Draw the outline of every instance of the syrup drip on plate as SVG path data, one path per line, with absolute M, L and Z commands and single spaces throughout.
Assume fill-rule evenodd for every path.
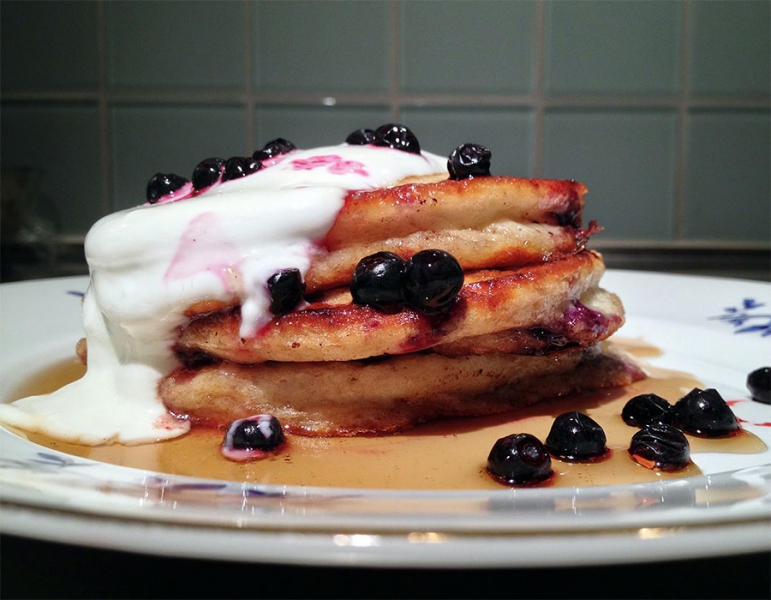
M 311 438 L 287 434 L 287 442 L 279 452 L 264 459 L 248 463 L 236 463 L 223 458 L 219 450 L 224 431 L 197 428 L 179 439 L 137 446 L 114 445 L 93 447 L 64 443 L 36 434 L 18 433 L 35 443 L 67 453 L 103 462 L 170 474 L 265 484 L 379 489 L 440 490 L 506 489 L 485 472 L 486 457 L 496 440 L 512 433 L 526 432 L 545 439 L 555 418 L 563 412 L 577 410 L 585 413 L 601 424 L 606 434 L 609 453 L 601 459 L 590 463 L 573 463 L 551 459 L 555 475 L 545 485 L 557 487 L 628 484 L 696 476 L 702 472 L 692 463 L 682 470 L 668 473 L 645 468 L 635 463 L 628 455 L 629 440 L 638 430 L 625 424 L 620 415 L 624 404 L 633 396 L 644 393 L 654 393 L 673 401 L 694 387 L 704 387 L 697 379 L 685 373 L 648 367 L 649 378 L 626 387 L 547 402 L 510 414 L 487 417 L 446 420 L 422 426 L 402 434 L 378 437 L 334 438 Z M 743 430 L 739 434 L 727 438 L 707 439 L 687 435 L 692 452 L 759 453 L 766 449 L 765 444 L 753 434 Z M 47 392 L 80 377 L 86 369 L 74 360 L 55 365 L 31 380 L 16 396 Z M 612 344 L 637 357 L 656 356 L 658 350 L 641 342 L 614 338 Z

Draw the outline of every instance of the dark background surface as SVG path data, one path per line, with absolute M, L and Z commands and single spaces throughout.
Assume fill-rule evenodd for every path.
M 769 598 L 771 594 L 771 552 L 718 558 L 603 567 L 469 570 L 459 569 L 392 569 L 303 567 L 180 559 L 142 555 L 44 542 L 11 536 L 1 536 L 0 541 L 0 596 L 5 599 L 18 598 L 394 598 L 630 598 Z

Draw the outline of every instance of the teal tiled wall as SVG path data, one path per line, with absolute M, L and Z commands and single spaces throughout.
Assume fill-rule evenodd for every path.
M 106 10 L 107 78 L 110 89 L 182 90 L 199 88 L 217 90 L 242 90 L 245 84 L 244 69 L 245 59 L 244 52 L 243 8 L 238 2 L 140 1 L 121 0 L 108 2 L 104 5 Z
M 347 133 L 361 127 L 363 123 L 379 123 L 388 122 L 390 112 L 386 106 L 366 106 L 362 107 L 353 105 L 345 106 L 290 106 L 275 104 L 263 104 L 255 107 L 256 115 L 254 138 L 257 142 L 255 147 L 261 147 L 270 140 L 280 137 L 291 140 L 300 147 L 304 148 L 341 143 Z
M 389 85 L 389 63 L 391 50 L 390 29 L 390 3 L 386 0 L 339 0 L 335 1 L 293 0 L 289 2 L 281 1 L 257 2 L 252 7 L 253 59 L 254 89 L 264 91 L 286 91 L 331 94 L 342 92 L 387 92 Z
M 400 75 L 401 90 L 408 93 L 485 94 L 520 94 L 532 92 L 535 84 L 536 22 L 536 2 L 491 1 L 481 3 L 470 1 L 404 1 L 400 7 Z
M 548 111 L 545 117 L 545 141 L 544 176 L 554 178 L 574 178 L 586 182 L 589 187 L 585 215 L 586 220 L 595 219 L 614 237 L 626 239 L 657 240 L 672 239 L 674 234 L 676 116 L 671 111 L 659 109 L 556 109 Z
M 137 204 L 137 195 L 141 193 L 150 176 L 157 172 L 170 172 L 183 173 L 189 178 L 193 167 L 205 157 L 244 154 L 247 150 L 246 120 L 242 107 L 235 105 L 218 105 L 215 111 L 206 106 L 191 104 L 146 104 L 136 105 L 127 103 L 113 106 L 110 112 L 111 131 L 114 140 L 121 140 L 113 145 L 112 155 L 113 193 L 113 209 L 128 208 Z M 123 190 L 135 190 L 139 184 L 141 188 L 131 195 Z
M 63 235 L 82 235 L 96 218 L 109 211 L 142 203 L 146 180 L 157 171 L 174 171 L 186 176 L 203 157 L 244 154 L 281 135 L 304 147 L 338 143 L 355 128 L 399 120 L 412 128 L 424 148 L 445 155 L 462 142 L 481 142 L 493 150 L 493 170 L 496 174 L 580 179 L 589 187 L 586 216 L 606 228 L 596 242 L 670 246 L 707 245 L 768 247 L 771 229 L 770 2 L 766 0 L 212 0 L 187 1 L 165 0 L 4 0 L 0 6 L 1 157 L 3 169 L 34 169 Z
M 65 232 L 80 232 L 101 215 L 99 200 L 101 175 L 99 122 L 97 106 L 86 102 L 12 102 L 2 106 L 2 121 L 1 140 L 3 167 L 11 166 L 34 170 L 35 178 L 41 185 L 45 218 L 53 221 Z

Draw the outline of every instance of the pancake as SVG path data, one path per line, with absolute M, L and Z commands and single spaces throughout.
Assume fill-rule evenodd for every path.
M 394 355 L 423 350 L 441 344 L 448 344 L 473 336 L 480 336 L 516 328 L 539 328 L 569 335 L 571 329 L 580 327 L 581 297 L 591 291 L 599 310 L 585 310 L 583 317 L 592 320 L 593 338 L 588 342 L 595 343 L 614 333 L 623 324 L 623 310 L 617 298 L 596 288 L 605 268 L 601 257 L 597 252 L 587 251 L 559 260 L 513 271 L 482 271 L 469 274 L 452 310 L 439 318 L 407 308 L 395 313 L 384 313 L 368 306 L 353 304 L 347 292 L 313 303 L 306 308 L 273 318 L 255 337 L 241 337 L 238 308 L 210 313 L 191 320 L 182 330 L 176 348 L 181 356 L 203 354 L 240 364 L 252 364 L 268 361 L 307 362 L 356 360 L 385 355 Z
M 586 187 L 580 183 L 568 180 L 545 180 L 495 176 L 477 177 L 455 181 L 445 176 L 443 180 L 386 187 L 374 190 L 354 191 L 349 194 L 333 226 L 321 243 L 331 251 L 354 244 L 380 241 L 386 233 L 389 237 L 401 237 L 420 231 L 438 231 L 465 228 L 480 228 L 495 222 L 506 220 L 550 225 L 580 227 Z
M 92 277 L 82 305 L 86 338 L 75 350 L 88 367 L 85 377 L 47 397 L 25 398 L 0 411 L 2 422 L 77 443 L 145 443 L 183 436 L 193 423 L 218 426 L 258 413 L 273 413 L 289 431 L 309 435 L 386 434 L 437 418 L 481 415 L 510 410 L 546 399 L 631 382 L 643 374 L 602 350 L 602 342 L 624 325 L 621 299 L 599 285 L 605 269 L 601 255 L 587 248 L 591 236 L 602 230 L 596 223 L 582 224 L 586 187 L 577 181 L 504 177 L 490 174 L 490 151 L 476 144 L 462 144 L 447 159 L 422 150 L 412 131 L 392 123 L 375 130 L 358 130 L 339 145 L 299 150 L 288 140 L 275 139 L 250 157 L 206 158 L 193 168 L 191 178 L 159 172 L 149 180 L 145 204 L 104 217 L 87 233 L 85 249 Z M 358 269 L 384 266 L 382 252 L 388 252 L 387 277 L 379 283 Z M 393 299 L 382 304 L 378 293 Z
M 394 433 L 437 418 L 479 416 L 507 412 L 545 400 L 586 391 L 629 384 L 644 377 L 642 372 L 625 360 L 593 348 L 555 353 L 542 356 L 525 356 L 510 354 L 487 354 L 480 356 L 444 357 L 429 351 L 367 361 L 297 363 L 273 362 L 244 366 L 226 362 L 193 370 L 179 368 L 160 381 L 159 392 L 172 414 L 184 415 L 195 424 L 220 427 L 246 415 L 270 414 L 278 418 L 284 428 L 291 433 L 314 436 L 344 436 Z

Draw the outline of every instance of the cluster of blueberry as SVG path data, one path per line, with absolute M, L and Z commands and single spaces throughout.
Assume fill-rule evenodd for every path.
M 570 411 L 556 417 L 544 443 L 534 436 L 527 433 L 512 434 L 497 440 L 488 456 L 487 471 L 497 480 L 510 485 L 538 483 L 552 477 L 551 456 L 569 462 L 584 462 L 596 460 L 607 454 L 606 435 L 601 426 L 589 416 L 577 411 Z
M 375 130 L 367 129 L 359 129 L 350 134 L 346 139 L 346 143 L 353 145 L 370 145 L 381 146 L 413 153 L 420 154 L 420 145 L 418 139 L 407 127 L 397 124 L 386 124 Z M 491 151 L 483 146 L 472 143 L 467 143 L 459 146 L 449 154 L 447 165 L 451 180 L 460 180 L 480 176 L 490 176 Z
M 452 255 L 442 250 L 430 249 L 418 252 L 406 261 L 398 255 L 388 252 L 379 252 L 360 259 L 354 271 L 350 288 L 354 303 L 372 307 L 383 312 L 397 312 L 406 306 L 430 316 L 445 314 L 451 309 L 463 284 L 464 277 L 462 267 Z M 267 287 L 270 297 L 270 311 L 277 316 L 291 311 L 302 301 L 305 287 L 301 274 L 298 269 L 280 269 L 267 280 Z
M 262 162 L 279 155 L 290 152 L 297 148 L 293 143 L 282 138 L 278 138 L 267 143 L 262 149 L 255 151 L 251 157 L 234 156 L 226 160 L 218 157 L 207 158 L 199 163 L 194 170 L 190 182 L 185 178 L 175 174 L 156 173 L 148 182 L 146 192 L 147 203 L 156 204 L 162 197 L 172 194 L 192 182 L 194 192 L 199 193 L 218 183 L 240 178 L 259 171 L 262 167 Z
M 345 140 L 349 145 L 371 145 L 389 148 L 419 155 L 421 152 L 421 148 L 418 139 L 410 129 L 400 124 L 385 124 L 375 130 L 367 129 L 359 129 L 351 133 Z
M 677 470 L 686 466 L 690 459 L 689 443 L 683 432 L 702 437 L 724 437 L 737 432 L 740 427 L 731 409 L 716 390 L 695 388 L 673 405 L 656 394 L 643 394 L 630 399 L 622 410 L 622 418 L 628 425 L 642 428 L 631 438 L 629 453 L 634 460 L 645 467 L 667 471 Z M 543 481 L 552 476 L 551 456 L 569 462 L 589 462 L 607 455 L 606 435 L 598 423 L 583 413 L 574 411 L 561 414 L 556 418 L 544 443 L 529 433 L 513 434 L 497 440 L 488 457 L 487 470 L 494 478 L 508 485 L 529 484 Z M 255 458 L 277 449 L 286 441 L 279 421 L 272 415 L 256 415 L 251 417 L 234 421 L 227 430 L 223 444 L 223 452 L 234 450 L 252 452 Z M 769 404 L 771 367 L 763 367 L 748 374 L 747 385 L 754 400 Z
M 173 194 L 191 182 L 194 194 L 199 193 L 218 183 L 240 178 L 257 172 L 263 167 L 262 162 L 282 154 L 288 153 L 296 149 L 295 144 L 282 138 L 278 138 L 267 143 L 262 149 L 255 151 L 251 157 L 234 156 L 226 160 L 218 157 L 207 158 L 199 163 L 194 169 L 191 180 L 172 173 L 157 173 L 149 180 L 146 190 L 146 196 L 148 204 L 155 204 L 163 197 Z M 367 129 L 359 129 L 351 133 L 346 139 L 346 143 L 353 145 L 374 145 L 416 154 L 421 154 L 420 144 L 413 132 L 403 125 L 395 124 L 385 124 L 375 130 Z M 449 156 L 447 164 L 451 179 L 458 180 L 481 176 L 490 176 L 490 150 L 478 144 L 468 143 L 457 147 Z
M 464 277 L 462 267 L 452 255 L 444 251 L 436 249 L 429 249 L 418 252 L 406 261 L 396 254 L 389 252 L 379 252 L 361 259 L 354 270 L 351 286 L 353 303 L 370 306 L 384 312 L 397 312 L 406 306 L 427 315 L 438 315 L 448 312 L 452 307 L 463 284 Z
M 690 461 L 690 445 L 684 433 L 707 438 L 729 436 L 739 431 L 740 426 L 732 410 L 716 390 L 695 388 L 673 405 L 657 394 L 642 394 L 630 399 L 622 410 L 622 418 L 628 425 L 641 428 L 631 439 L 628 451 L 633 460 L 646 467 L 666 471 L 683 469 Z M 495 479 L 510 485 L 534 483 L 547 479 L 552 475 L 551 456 L 570 462 L 595 461 L 607 452 L 605 434 L 600 425 L 583 413 L 570 412 L 557 416 L 544 444 L 530 434 L 515 434 L 498 439 L 488 457 L 487 470 Z M 749 384 L 760 376 L 750 374 L 748 386 L 755 398 L 757 388 Z
M 622 419 L 630 426 L 644 427 L 652 423 L 660 423 L 673 425 L 687 433 L 704 437 L 718 437 L 731 434 L 739 428 L 738 423 L 729 406 L 715 389 L 702 390 L 696 387 L 673 405 L 663 398 L 655 394 L 644 394 L 632 398 L 622 410 Z

